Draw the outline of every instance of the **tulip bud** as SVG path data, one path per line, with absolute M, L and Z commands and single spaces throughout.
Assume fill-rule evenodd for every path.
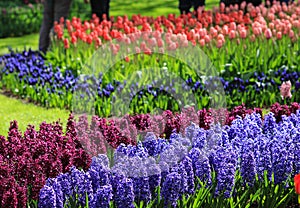
M 278 40 L 282 39 L 282 34 L 279 30 L 276 35 L 276 37 Z
M 269 39 L 272 37 L 272 32 L 269 28 L 265 30 L 265 34 L 264 32 L 266 38 Z

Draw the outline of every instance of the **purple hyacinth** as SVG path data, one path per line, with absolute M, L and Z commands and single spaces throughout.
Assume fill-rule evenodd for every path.
M 102 161 L 97 160 L 94 156 L 91 166 L 88 171 L 89 175 L 90 173 L 93 190 L 95 192 L 96 192 L 98 188 L 105 185 L 109 185 L 109 172 L 108 168 L 103 165 Z
M 57 179 L 58 178 L 48 178 L 46 184 L 46 186 L 52 186 L 53 189 L 55 193 L 56 197 L 55 196 L 56 200 L 56 206 L 59 208 L 64 206 L 64 197 L 61 185 L 60 184 Z
M 194 192 L 194 175 L 192 161 L 188 156 L 186 156 L 181 163 L 182 170 L 183 169 L 184 169 L 187 175 L 186 174 L 187 183 L 186 190 L 185 190 L 187 194 L 193 194 Z
M 270 141 L 267 136 L 261 135 L 255 140 L 255 147 L 256 147 L 254 151 L 255 151 L 256 163 L 256 168 L 259 180 L 263 181 L 264 179 L 264 172 L 267 171 L 268 176 L 269 180 L 271 180 L 272 170 L 272 165 L 271 148 L 270 150 L 271 145 Z
M 164 200 L 164 205 L 167 206 L 176 207 L 177 200 L 178 200 L 180 195 L 179 195 L 181 188 L 181 176 L 179 173 L 173 172 L 167 175 L 165 180 L 162 186 L 161 194 Z
M 110 206 L 110 202 L 112 198 L 113 194 L 112 193 L 112 186 L 110 185 L 106 185 L 99 187 L 97 190 L 94 198 L 95 202 L 95 208 L 109 208 Z
M 114 195 L 114 200 L 117 207 L 118 208 L 134 208 L 134 192 L 132 179 L 124 178 L 119 181 L 118 182 L 116 189 L 116 193 Z
M 149 188 L 151 193 L 154 194 L 155 191 L 158 186 L 160 186 L 161 180 L 161 170 L 159 166 L 160 165 L 154 164 L 152 164 L 147 167 L 147 174 L 149 178 Z
M 288 179 L 291 173 L 293 168 L 292 165 L 292 161 L 290 160 L 288 160 L 288 153 L 284 144 L 278 141 L 272 140 L 272 144 L 273 143 L 271 151 L 272 151 L 272 167 L 274 174 L 274 183 L 277 184 L 284 182 Z
M 66 174 L 61 174 L 58 176 L 57 177 L 57 181 L 60 185 L 63 196 L 63 202 L 65 203 L 69 197 L 73 196 L 73 189 L 71 184 L 70 177 L 68 173 L 64 173 Z
M 241 156 L 241 168 L 240 166 L 241 175 L 243 179 L 244 183 L 250 186 L 251 186 L 254 184 L 255 178 L 257 172 L 256 170 L 256 166 L 254 154 L 252 151 L 245 151 L 247 152 L 243 152 Z
M 215 192 L 216 196 L 220 195 L 224 192 L 224 197 L 227 198 L 231 197 L 232 191 L 235 181 L 235 174 L 237 162 L 236 156 L 237 157 L 232 148 L 228 148 L 220 147 L 214 152 L 213 151 L 209 157 L 209 158 L 214 170 L 216 171 L 217 186 Z
M 158 164 L 161 171 L 161 184 L 163 184 L 164 180 L 165 180 L 167 175 L 169 174 L 170 168 L 169 164 L 163 161 L 160 161 L 159 164 Z
M 38 207 L 41 208 L 56 208 L 56 195 L 54 190 L 52 186 L 47 186 L 45 185 L 41 190 L 40 192 L 39 199 Z
M 274 128 L 275 130 L 277 126 L 276 119 L 274 116 L 275 115 L 271 112 L 264 117 L 263 127 L 263 131 L 266 135 L 268 133 L 273 134 Z
M 212 181 L 211 174 L 211 166 L 208 157 L 207 157 L 204 155 L 200 155 L 197 161 L 195 162 L 194 167 L 195 176 L 202 182 L 208 183 L 206 184 L 209 185 L 210 185 Z
M 146 161 L 142 161 L 142 160 L 138 158 L 134 158 L 132 161 L 132 164 L 127 164 L 131 167 L 128 167 L 132 170 L 128 172 L 130 178 L 132 179 L 135 197 L 135 202 L 139 203 L 139 202 L 143 201 L 144 203 L 148 203 L 151 199 L 151 193 L 149 183 L 149 178 L 147 174 L 147 165 L 143 164 L 148 162 Z
M 296 173 L 300 173 L 300 132 L 298 130 L 294 129 L 291 134 L 292 140 L 293 140 L 294 148 L 293 150 L 294 158 L 293 164 L 294 168 L 294 172 Z
M 193 147 L 199 148 L 199 149 L 203 148 L 206 144 L 206 139 L 207 135 L 206 134 L 206 130 L 205 130 L 201 128 L 196 128 L 193 136 L 192 143 L 193 143 Z
M 88 172 L 79 171 L 79 170 L 73 167 L 71 170 L 71 175 L 72 185 L 74 189 L 75 187 L 75 193 L 77 193 L 78 197 L 78 203 L 85 207 L 86 203 L 86 196 L 88 196 L 89 202 L 90 203 L 94 202 L 93 201 L 93 189 L 92 184 L 91 177 Z

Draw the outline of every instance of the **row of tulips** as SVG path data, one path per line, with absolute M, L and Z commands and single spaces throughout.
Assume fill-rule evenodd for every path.
M 256 7 L 249 5 L 245 8 L 245 4 L 241 9 L 235 8 L 225 12 L 222 6 L 211 11 L 201 11 L 196 19 L 191 14 L 178 16 L 169 13 L 168 17 L 162 16 L 155 18 L 136 15 L 130 19 L 126 16 L 117 18 L 110 21 L 105 20 L 100 23 L 96 17 L 89 21 L 81 21 L 81 19 L 74 17 L 70 20 L 62 20 L 55 25 L 56 39 L 53 45 L 53 52 L 48 55 L 54 62 L 63 64 L 66 66 L 72 67 L 76 70 L 80 69 L 80 61 L 85 60 L 93 54 L 96 49 L 109 42 L 115 39 L 121 39 L 129 43 L 136 41 L 131 34 L 152 33 L 166 33 L 171 35 L 171 38 L 164 40 L 158 35 L 151 37 L 144 36 L 143 43 L 140 43 L 140 51 L 145 50 L 148 54 L 153 46 L 161 48 L 163 45 L 167 45 L 169 49 L 173 50 L 184 46 L 188 41 L 195 45 L 199 45 L 214 63 L 220 72 L 224 70 L 237 73 L 248 72 L 250 67 L 257 71 L 267 73 L 271 70 L 275 70 L 283 65 L 290 67 L 295 67 L 298 59 L 292 55 L 298 52 L 299 16 L 300 9 L 298 4 L 294 3 L 288 6 L 277 2 L 268 8 L 263 5 Z M 118 52 L 118 47 L 114 47 L 115 52 Z M 181 40 L 182 44 L 176 40 Z M 244 55 L 244 51 L 249 52 Z M 146 43 L 147 47 L 142 46 Z M 66 23 L 66 29 L 63 28 Z
M 32 126 L 28 127 L 24 135 L 18 130 L 18 126 L 16 122 L 12 122 L 8 134 L 7 138 L 1 136 L 0 141 L 0 179 L 1 183 L 0 188 L 0 207 L 15 207 L 36 206 L 38 195 L 40 190 L 45 184 L 47 179 L 55 177 L 62 173 L 68 172 L 72 166 L 85 170 L 90 168 L 91 157 L 100 154 L 107 154 L 110 159 L 113 159 L 112 154 L 116 148 L 122 149 L 124 145 L 134 148 L 140 148 L 140 142 L 142 142 L 144 147 L 148 148 L 147 152 L 151 155 L 159 154 L 172 138 L 172 133 L 180 133 L 184 136 L 189 136 L 185 131 L 192 121 L 197 129 L 201 128 L 204 131 L 208 131 L 213 121 L 211 111 L 202 110 L 197 113 L 187 112 L 179 114 L 173 114 L 169 110 L 163 113 L 164 122 L 159 121 L 158 115 L 155 121 L 150 115 L 141 115 L 129 116 L 128 121 L 127 118 L 111 120 L 96 117 L 93 117 L 90 124 L 85 116 L 81 116 L 76 122 L 73 116 L 69 118 L 66 129 L 64 134 L 60 123 L 48 124 L 42 123 L 38 131 Z M 291 116 L 300 108 L 299 104 L 295 103 L 290 106 L 276 104 L 271 108 L 276 122 L 280 123 L 282 116 Z M 225 125 L 231 125 L 236 118 L 244 118 L 248 116 L 252 113 L 262 114 L 260 109 L 249 110 L 243 106 L 239 106 L 230 112 L 225 112 L 227 116 Z M 160 127 L 159 131 L 152 133 L 152 136 L 159 138 L 155 147 L 153 141 L 136 137 L 138 132 L 145 138 L 147 132 L 156 131 L 156 127 Z M 136 152 L 140 150 L 130 150 Z
M 263 121 L 260 115 L 255 113 L 247 115 L 244 119 L 238 118 L 229 126 L 214 125 L 211 129 L 205 130 L 193 124 L 185 129 L 185 136 L 173 132 L 169 141 L 158 138 L 153 134 L 149 133 L 145 136 L 145 140 L 134 146 L 120 145 L 111 159 L 102 154 L 94 158 L 90 167 L 86 172 L 73 167 L 69 173 L 61 174 L 55 178 L 48 179 L 46 184 L 41 190 L 40 194 L 39 207 L 133 207 L 249 207 L 253 206 L 262 207 L 286 207 L 297 202 L 292 180 L 296 174 L 300 172 L 300 142 L 299 123 L 300 116 L 299 111 L 289 116 L 283 116 L 281 122 L 276 123 L 276 119 L 272 113 L 266 115 Z
M 97 97 L 96 108 L 98 115 L 108 116 L 111 112 L 110 107 L 115 95 L 124 93 L 132 98 L 134 104 L 132 108 L 136 113 L 147 113 L 158 107 L 165 109 L 179 110 L 170 97 L 166 97 L 163 93 L 167 92 L 181 94 L 192 93 L 198 105 L 198 108 L 209 107 L 209 101 L 206 93 L 208 84 L 204 82 L 191 70 L 185 65 L 181 65 L 174 61 L 164 62 L 169 59 L 161 59 L 156 64 L 160 69 L 157 73 L 152 71 L 152 75 L 145 79 L 146 86 L 142 86 L 144 90 L 140 91 L 141 80 L 132 80 L 132 73 L 136 72 L 136 68 L 147 67 L 142 62 L 146 60 L 150 62 L 157 59 L 157 57 L 139 57 L 136 65 L 131 62 L 122 61 L 122 67 L 115 67 L 105 74 L 87 76 L 82 80 L 79 79 L 81 73 L 75 73 L 65 67 L 61 69 L 50 64 L 45 60 L 36 52 L 30 50 L 19 53 L 12 53 L 5 55 L 0 58 L 3 67 L 1 71 L 0 83 L 1 87 L 22 98 L 29 99 L 42 105 L 48 107 L 71 108 L 75 101 L 74 93 L 84 96 L 88 99 L 91 97 Z M 298 80 L 300 73 L 283 67 L 274 72 L 265 74 L 254 72 L 244 80 L 238 75 L 234 78 L 226 76 L 211 82 L 219 82 L 220 88 L 224 88 L 227 105 L 232 108 L 246 102 L 249 107 L 254 107 L 257 100 L 262 100 L 259 107 L 268 106 L 276 102 L 281 102 L 280 89 L 283 81 L 290 81 L 289 93 L 283 96 L 291 98 L 291 101 L 298 101 L 299 95 L 300 84 Z M 166 69 L 178 74 L 180 78 L 179 83 L 175 78 L 168 82 L 158 84 L 156 81 L 158 73 Z M 124 76 L 118 72 L 122 68 L 127 70 Z M 134 106 L 143 106 L 136 110 Z M 129 93 L 136 91 L 137 94 Z M 177 67 L 170 67 L 174 64 Z M 148 100 L 146 105 L 144 100 Z M 78 103 L 77 108 L 81 108 Z

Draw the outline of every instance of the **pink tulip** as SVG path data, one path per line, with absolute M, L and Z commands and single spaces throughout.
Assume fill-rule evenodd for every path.
M 246 29 L 242 29 L 240 32 L 240 37 L 243 39 L 245 39 L 247 35 L 247 33 Z
M 217 38 L 217 40 L 221 40 L 224 44 L 225 41 L 225 38 L 224 38 L 223 34 L 219 34 Z
M 246 1 L 243 1 L 241 4 L 241 9 L 244 10 L 247 4 Z
M 160 47 L 159 49 L 159 53 L 163 54 L 164 52 L 164 48 Z
M 209 43 L 211 40 L 210 36 L 206 35 L 205 35 L 204 39 L 206 43 Z
M 141 51 L 142 50 L 138 47 L 135 47 L 135 51 L 138 55 Z
M 285 82 L 284 81 L 280 87 L 280 92 L 282 99 L 289 98 L 293 97 L 292 96 L 291 91 L 291 82 L 289 81 Z
M 229 34 L 229 38 L 232 39 L 234 39 L 236 37 L 236 33 L 235 30 L 231 30 Z
M 253 29 L 253 34 L 257 36 L 261 34 L 261 28 L 256 27 L 254 28 Z
M 225 35 L 227 35 L 229 30 L 227 25 L 224 25 L 223 30 L 222 28 L 222 33 Z
M 205 46 L 205 42 L 207 42 L 203 39 L 200 39 L 199 44 L 200 42 L 200 46 L 203 46 L 201 47 Z
M 266 29 L 264 33 L 266 38 L 269 39 L 272 37 L 272 32 L 268 27 L 267 31 Z
M 223 41 L 220 39 L 218 39 L 217 42 L 217 48 L 221 48 L 223 45 Z
M 223 13 L 225 9 L 225 4 L 222 2 L 221 1 L 220 8 L 220 12 L 222 12 Z
M 292 40 L 294 37 L 294 31 L 292 30 L 291 31 L 290 29 L 289 36 Z
M 276 37 L 278 40 L 282 39 L 282 34 L 279 30 L 276 35 Z
M 270 22 L 272 23 L 269 23 L 269 27 L 270 29 L 274 29 L 275 26 L 274 23 Z
M 250 41 L 253 42 L 254 42 L 256 38 L 254 34 L 253 33 L 250 37 Z

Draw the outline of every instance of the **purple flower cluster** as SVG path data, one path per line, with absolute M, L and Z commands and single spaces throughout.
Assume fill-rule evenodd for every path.
M 67 127 L 67 134 L 63 133 L 61 124 L 57 123 L 50 124 L 44 123 L 40 124 L 40 129 L 38 132 L 33 126 L 29 126 L 23 136 L 18 129 L 18 125 L 16 121 L 11 122 L 7 138 L 0 136 L 0 207 L 25 207 L 28 200 L 31 199 L 37 200 L 39 195 L 40 189 L 45 185 L 46 179 L 55 177 L 61 173 L 69 171 L 70 167 L 74 166 L 82 168 L 86 170 L 90 163 L 90 158 L 84 150 L 77 145 L 77 138 L 70 135 L 72 135 L 70 131 L 72 118 L 70 118 L 70 122 Z M 56 189 L 51 190 L 50 186 L 44 190 L 53 193 Z M 52 196 L 50 200 L 55 200 Z
M 99 203 L 104 208 L 112 201 L 119 207 L 134 207 L 134 202 L 138 204 L 143 200 L 145 204 L 157 198 L 156 187 L 160 186 L 162 200 L 165 206 L 175 207 L 178 199 L 185 195 L 192 195 L 198 186 L 198 180 L 204 182 L 207 186 L 216 185 L 214 192 L 215 196 L 231 197 L 234 192 L 236 170 L 240 173 L 244 186 L 251 186 L 255 183 L 257 176 L 260 181 L 264 180 L 264 174 L 266 170 L 270 181 L 274 175 L 275 184 L 285 184 L 294 173 L 299 170 L 300 164 L 299 152 L 300 134 L 300 112 L 287 116 L 283 116 L 281 121 L 277 123 L 273 113 L 267 114 L 264 121 L 259 113 L 248 114 L 243 118 L 239 115 L 230 126 L 226 125 L 222 127 L 214 124 L 211 129 L 205 130 L 194 124 L 185 129 L 185 136 L 179 133 L 172 133 L 168 141 L 155 136 L 149 132 L 143 142 L 138 142 L 136 146 L 122 144 L 116 150 L 114 156 L 114 162 L 112 167 L 106 155 L 101 155 L 94 157 L 91 167 L 85 172 L 72 168 L 70 173 L 63 174 L 53 180 L 61 181 L 65 184 L 59 190 L 59 186 L 47 184 L 40 193 L 40 204 L 54 203 L 61 204 L 60 200 L 66 203 L 78 195 L 77 203 L 81 205 L 85 203 L 80 197 L 85 193 L 89 200 L 89 205 L 97 207 Z M 212 180 L 212 172 L 216 174 L 215 181 Z

